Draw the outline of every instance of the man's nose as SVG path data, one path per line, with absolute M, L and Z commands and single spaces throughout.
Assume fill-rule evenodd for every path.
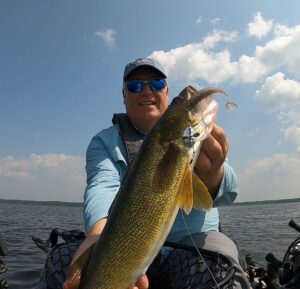
M 152 90 L 150 88 L 149 83 L 145 83 L 147 84 L 144 84 L 144 87 L 143 92 L 146 93 L 152 93 Z

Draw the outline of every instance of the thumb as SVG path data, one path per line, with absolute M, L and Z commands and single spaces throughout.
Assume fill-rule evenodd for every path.
M 149 287 L 149 283 L 148 279 L 146 275 L 144 275 L 140 277 L 139 276 L 138 280 L 137 280 L 135 285 L 137 289 L 148 289 Z
M 78 289 L 80 284 L 81 278 L 81 272 L 77 266 L 72 266 L 69 274 L 66 280 L 63 285 L 63 289 Z

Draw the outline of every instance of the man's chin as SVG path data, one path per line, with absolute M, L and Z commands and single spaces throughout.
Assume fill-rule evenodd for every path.
M 161 114 L 159 111 L 155 110 L 149 110 L 149 111 L 144 113 L 143 118 L 144 116 L 145 120 L 154 121 L 158 120 L 160 118 Z

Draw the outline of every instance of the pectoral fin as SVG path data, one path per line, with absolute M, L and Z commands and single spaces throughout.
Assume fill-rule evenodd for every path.
M 205 185 L 198 176 L 194 173 L 192 178 L 193 188 L 193 207 L 197 209 L 208 210 L 212 208 L 212 204 L 213 204 L 212 198 L 208 190 Z
M 189 214 L 191 211 L 193 207 L 193 191 L 192 172 L 190 167 L 187 163 L 181 182 L 180 187 L 180 200 L 181 206 L 186 214 Z

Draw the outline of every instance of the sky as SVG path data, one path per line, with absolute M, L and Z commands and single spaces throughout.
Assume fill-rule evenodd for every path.
M 226 112 L 225 101 L 222 97 L 215 97 L 220 106 L 218 123 L 226 132 L 230 145 L 228 158 L 238 177 L 239 190 L 237 201 L 241 202 L 300 197 L 300 36 L 299 1 L 255 0 L 251 1 L 225 0 L 154 0 L 150 1 L 134 0 L 121 1 L 63 0 L 0 0 L 0 199 L 82 202 L 85 185 L 85 157 L 86 149 L 92 137 L 101 130 L 110 126 L 113 113 L 125 111 L 121 91 L 124 66 L 134 58 L 150 56 L 160 61 L 167 73 L 171 99 L 189 84 L 199 88 L 214 86 L 224 89 L 239 108 L 233 112 Z

